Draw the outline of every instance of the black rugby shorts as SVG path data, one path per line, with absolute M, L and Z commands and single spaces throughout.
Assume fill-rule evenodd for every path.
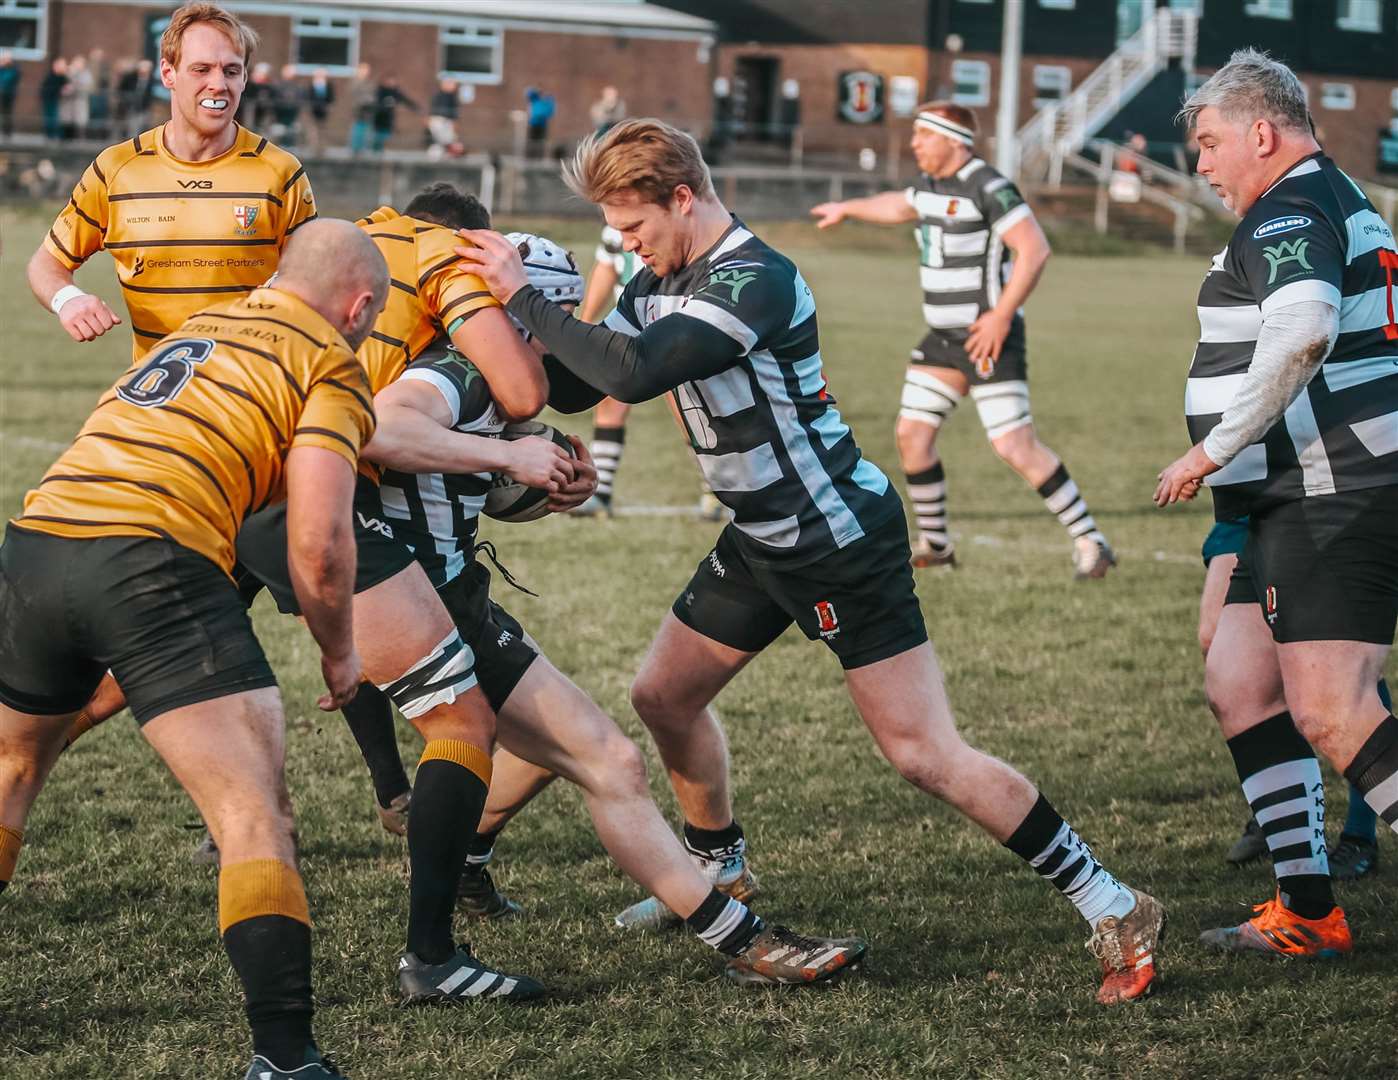
M 786 569 L 773 560 L 748 558 L 751 548 L 735 525 L 729 524 L 672 606 L 673 613 L 683 623 L 708 638 L 742 651 L 761 652 L 794 622 L 809 640 L 822 640 L 848 671 L 903 653 L 929 640 L 914 587 L 905 517 L 901 511 L 852 544 L 815 561 Z
M 139 724 L 180 707 L 277 683 L 254 633 L 244 603 L 230 578 L 202 554 L 163 539 L 121 536 L 71 540 L 10 526 L 0 551 L 0 701 L 23 713 L 57 716 L 82 709 L 108 668 L 114 673 Z
M 1276 642 L 1347 640 L 1392 645 L 1398 619 L 1398 485 L 1295 499 L 1251 514 L 1248 540 L 1231 578 L 1225 603 L 1259 603 Z
M 259 582 L 267 588 L 282 614 L 301 614 L 288 571 L 286 504 L 282 502 L 251 516 L 245 521 L 237 539 L 238 566 L 235 572 L 240 591 L 250 600 Z M 353 523 L 357 552 L 357 564 L 354 594 L 361 593 L 395 576 L 414 562 L 412 550 L 395 536 L 392 523 L 384 512 L 378 486 L 361 474 L 356 481 L 353 509 Z

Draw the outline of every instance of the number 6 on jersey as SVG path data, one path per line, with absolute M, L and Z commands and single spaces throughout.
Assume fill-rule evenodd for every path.
M 171 342 L 154 353 L 128 380 L 117 387 L 117 395 L 127 402 L 142 407 L 160 407 L 174 400 L 193 375 L 194 365 L 207 359 L 215 347 L 214 341 L 207 339 L 183 339 Z

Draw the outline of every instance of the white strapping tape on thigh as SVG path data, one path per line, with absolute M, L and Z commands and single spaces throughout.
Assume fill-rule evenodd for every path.
M 978 413 L 988 438 L 995 440 L 1019 428 L 1032 423 L 1027 382 L 1021 380 L 978 385 L 971 388 L 970 393 L 977 406 Z
M 453 629 L 434 650 L 397 679 L 385 684 L 376 684 L 394 703 L 405 718 L 413 719 L 440 705 L 454 702 L 456 697 L 478 684 L 474 669 L 474 652 L 461 638 L 457 630 Z
M 963 396 L 959 391 L 924 370 L 911 366 L 907 369 L 901 401 L 899 417 L 939 427 L 953 413 Z

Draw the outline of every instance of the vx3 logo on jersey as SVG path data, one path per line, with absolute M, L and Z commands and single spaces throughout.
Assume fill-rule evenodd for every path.
M 187 190 L 211 190 L 214 186 L 213 181 L 208 179 L 193 179 L 191 180 L 182 180 L 178 181 L 180 188 Z
M 389 539 L 394 539 L 393 529 L 388 524 L 377 518 L 367 518 L 361 513 L 356 510 L 356 515 L 361 526 L 365 529 L 377 532 Z
M 727 287 L 730 291 L 728 302 L 735 305 L 738 303 L 740 294 L 747 285 L 758 277 L 756 271 L 742 271 L 736 270 L 718 271 L 713 273 L 704 291 L 721 286 Z
M 1285 241 L 1263 249 L 1263 254 L 1269 265 L 1268 286 L 1275 282 L 1279 268 L 1291 262 L 1297 262 L 1304 271 L 1314 270 L 1306 257 L 1309 239 L 1297 239 L 1290 241 Z

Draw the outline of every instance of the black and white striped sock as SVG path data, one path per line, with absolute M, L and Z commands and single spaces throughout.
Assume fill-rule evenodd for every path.
M 1097 532 L 1097 527 L 1076 484 L 1071 478 L 1064 464 L 1060 463 L 1054 473 L 1035 490 L 1042 497 L 1048 510 L 1055 515 L 1074 540 Z
M 713 888 L 700 906 L 686 920 L 686 924 L 708 945 L 729 956 L 739 954 L 764 927 L 763 921 L 743 904 Z
M 1393 829 L 1398 832 L 1398 719 L 1391 714 L 1384 718 L 1366 741 L 1345 772 L 1345 777 L 1363 793 L 1365 800 L 1375 813 Z
M 625 427 L 607 427 L 597 426 L 594 431 L 590 449 L 598 475 L 596 494 L 603 502 L 609 502 L 612 496 L 616 472 L 618 471 L 624 448 L 625 434 Z
M 1290 713 L 1282 712 L 1226 741 L 1251 809 L 1266 838 L 1283 904 L 1302 918 L 1323 919 L 1335 906 L 1324 834 L 1325 802 L 1322 774 L 1314 752 L 1295 727 Z
M 1135 907 L 1135 896 L 1097 861 L 1089 847 L 1057 812 L 1041 793 L 1029 813 L 1004 845 L 1030 864 L 1040 876 L 1048 880 L 1073 903 L 1085 920 L 1094 928 L 1106 916 L 1125 916 Z
M 944 551 L 952 546 L 948 528 L 946 500 L 946 484 L 943 464 L 939 459 L 932 467 L 922 472 L 906 474 L 907 489 L 919 535 L 927 540 L 936 551 Z

